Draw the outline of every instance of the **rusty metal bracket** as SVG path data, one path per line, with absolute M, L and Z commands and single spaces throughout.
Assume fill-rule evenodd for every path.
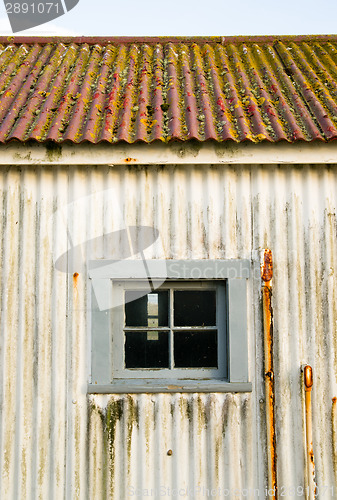
M 261 269 L 262 287 L 261 287 L 263 306 L 264 349 L 265 394 L 266 400 L 267 439 L 268 449 L 268 490 L 273 492 L 272 498 L 277 499 L 278 495 L 277 482 L 277 457 L 276 442 L 275 419 L 275 403 L 274 380 L 273 357 L 273 321 L 272 298 L 272 288 L 273 268 L 272 253 L 270 249 L 265 249 Z

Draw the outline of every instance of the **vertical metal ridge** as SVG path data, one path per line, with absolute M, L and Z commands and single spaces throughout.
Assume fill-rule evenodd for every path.
M 183 75 L 182 78 L 182 94 L 184 98 L 184 102 L 183 106 L 184 110 L 184 120 L 183 129 L 185 125 L 189 139 L 198 138 L 198 125 L 195 118 L 198 116 L 198 112 L 196 94 L 196 88 L 193 76 L 195 72 L 195 67 L 191 67 L 190 46 L 182 45 L 180 55 Z
M 152 63 L 152 50 L 148 45 L 144 44 L 142 48 L 141 60 L 139 66 L 139 86 L 137 90 L 137 105 L 139 109 L 136 114 L 136 120 L 134 126 L 134 141 L 138 140 L 144 137 L 148 137 L 151 133 L 153 125 L 153 110 L 151 98 L 151 80 L 150 76 L 153 72 L 151 67 Z
M 134 106 L 137 105 L 136 93 L 138 78 L 138 69 L 139 49 L 136 45 L 132 45 L 129 49 L 128 56 L 128 67 L 125 88 L 123 95 L 123 101 L 120 108 L 118 122 L 118 132 L 116 133 L 116 137 L 127 142 L 133 142 L 133 128 L 131 119 L 134 112 Z
M 333 60 L 326 50 L 326 44 L 315 43 L 310 46 L 306 43 L 303 43 L 302 48 L 304 55 L 310 53 L 313 62 L 313 66 L 321 82 L 327 90 L 329 90 L 331 98 L 336 100 L 336 96 L 337 86 L 335 82 L 337 75 L 337 71 L 334 65 Z
M 51 301 L 52 305 L 51 318 L 52 337 L 51 342 L 52 355 L 51 360 L 51 419 L 50 474 L 48 479 L 50 484 L 49 495 L 51 500 L 62 498 L 65 481 L 65 432 L 66 410 L 65 404 L 66 394 L 64 379 L 66 379 L 65 367 L 66 353 L 66 338 L 65 334 L 67 309 L 66 302 L 66 274 L 55 269 L 52 262 L 51 279 Z M 64 187 L 67 183 L 67 173 L 65 168 L 51 171 L 53 184 L 52 193 L 52 211 L 48 218 L 49 234 L 49 244 L 52 251 L 52 258 L 56 256 L 60 244 L 58 236 L 62 230 L 59 219 L 53 216 L 62 206 L 66 205 L 67 191 Z
M 95 45 L 90 51 L 90 55 L 83 71 L 83 79 L 80 84 L 79 92 L 81 96 L 76 105 L 74 112 L 74 116 L 69 126 L 63 128 L 60 123 L 59 131 L 63 136 L 64 140 L 68 139 L 73 141 L 78 142 L 85 137 L 86 125 L 88 118 L 88 113 L 90 108 L 91 98 L 98 75 L 98 69 L 100 62 L 100 58 L 102 50 L 100 46 Z
M 204 245 L 205 237 L 204 239 L 203 209 L 207 207 L 203 207 L 202 167 L 197 166 L 194 171 L 194 175 L 191 174 L 191 171 L 188 171 L 188 175 L 186 176 L 187 190 L 185 191 L 187 195 L 186 200 L 188 208 L 188 218 L 189 222 L 188 226 L 187 239 L 189 258 L 191 258 L 193 254 L 196 254 L 196 258 L 204 258 Z M 191 195 L 193 192 L 193 198 Z
M 41 51 L 37 51 L 34 68 L 30 71 L 24 84 L 23 84 L 17 97 L 13 103 L 8 114 L 4 117 L 0 133 L 0 138 L 10 138 L 19 136 L 21 130 L 19 127 L 20 116 L 25 116 L 29 100 L 29 96 L 31 95 L 31 88 L 34 86 L 42 67 L 44 66 L 51 53 L 51 47 L 47 46 Z
M 248 256 L 252 250 L 251 245 L 251 236 L 252 232 L 250 212 L 247 208 L 251 205 L 251 195 L 248 188 L 250 175 L 250 168 L 244 165 L 237 165 L 233 173 L 236 179 L 235 184 L 236 188 L 235 197 L 237 216 L 235 216 L 241 220 L 241 225 L 237 227 L 236 244 L 236 257 L 239 258 L 244 255 Z
M 210 46 L 207 46 L 206 51 L 206 57 L 207 63 L 210 69 L 211 80 L 211 84 L 213 88 L 214 96 L 213 104 L 215 115 L 217 119 L 216 125 L 218 134 L 223 140 L 234 139 L 230 117 L 230 112 L 226 97 L 221 84 L 223 79 L 222 76 L 225 70 L 220 71 L 222 66 L 217 61 L 219 57 L 218 51 L 214 48 Z
M 5 85 L 1 90 L 0 121 L 2 121 L 4 117 L 8 112 L 9 110 L 13 109 L 13 103 L 17 98 L 17 96 L 22 89 L 27 78 L 31 71 L 30 65 L 35 62 L 37 57 L 40 52 L 39 48 L 33 45 L 30 49 L 26 57 L 21 65 L 19 66 L 18 71 L 7 85 Z
M 245 123 L 248 130 L 244 134 L 243 139 L 252 138 L 253 140 L 257 139 L 266 138 L 270 141 L 270 137 L 265 125 L 264 121 L 266 118 L 260 111 L 250 89 L 252 87 L 245 69 L 245 64 L 243 58 L 244 50 L 241 55 L 239 48 L 231 44 L 228 47 L 228 55 L 235 81 L 236 96 L 233 102 L 234 103 L 234 112 L 237 116 L 237 119 L 241 118 Z
M 19 195 L 20 203 L 18 209 L 16 225 L 17 225 L 18 250 L 15 256 L 17 268 L 12 270 L 16 280 L 17 294 L 17 308 L 16 315 L 17 319 L 16 340 L 15 387 L 16 385 L 15 398 L 15 412 L 14 449 L 18 451 L 14 456 L 14 465 L 13 476 L 17 480 L 14 482 L 13 497 L 17 497 L 22 486 L 22 470 L 20 466 L 20 462 L 22 458 L 22 431 L 21 427 L 24 410 L 23 412 L 22 398 L 23 392 L 22 388 L 23 382 L 22 377 L 23 373 L 22 366 L 22 346 L 23 326 L 22 309 L 23 305 L 20 299 L 20 291 L 22 287 L 23 261 L 23 247 L 19 246 L 19 241 L 22 241 L 23 225 L 23 213 L 24 209 L 22 201 L 23 196 L 21 190 L 23 176 L 19 174 Z
M 85 382 L 88 378 L 86 366 L 87 356 L 86 343 L 82 340 L 86 333 L 87 311 L 87 288 L 85 264 L 84 271 L 77 273 L 76 267 L 79 263 L 70 261 L 73 272 L 68 273 L 69 281 L 69 305 L 72 310 L 71 327 L 71 342 L 68 353 L 69 358 L 68 415 L 68 419 L 71 419 L 70 426 L 71 455 L 70 455 L 72 475 L 70 488 L 72 493 L 71 498 L 80 498 L 81 489 L 85 490 L 86 480 L 86 452 L 85 443 L 87 431 L 86 392 Z M 86 174 L 86 168 L 77 168 L 70 180 L 70 193 L 74 200 L 83 198 L 87 195 Z M 78 218 L 77 210 L 73 210 L 71 217 L 71 228 L 74 241 L 85 241 L 87 233 L 87 217 Z M 84 203 L 84 211 L 88 213 L 90 209 Z
M 289 103 L 289 96 L 291 96 L 290 86 L 286 76 L 281 73 L 277 54 L 271 45 L 267 50 L 262 51 L 260 46 L 254 45 L 252 48 L 252 53 L 254 58 L 257 62 L 258 67 L 261 78 L 265 83 L 268 78 L 268 92 L 277 112 L 276 115 L 283 132 L 286 136 L 301 139 L 306 139 L 306 131 L 301 129 L 301 123 L 304 119 L 301 114 L 298 114 L 293 102 L 292 107 Z M 282 88 L 278 83 L 282 78 Z
M 336 45 L 330 42 L 323 43 L 325 44 L 320 43 L 314 46 L 317 48 L 317 45 L 325 51 L 327 55 L 327 59 L 328 63 L 327 65 L 330 69 L 330 64 L 333 66 L 337 60 L 336 54 L 337 50 L 336 49 Z M 324 61 L 326 56 L 324 56 Z
M 287 200 L 289 207 L 286 212 L 285 217 L 285 224 L 287 228 L 288 236 L 287 247 L 288 245 L 287 258 L 285 263 L 287 270 L 285 276 L 288 282 L 287 293 L 286 297 L 288 314 L 287 330 L 284 334 L 288 336 L 288 351 L 285 355 L 289 361 L 286 365 L 286 369 L 282 375 L 284 378 L 286 370 L 291 373 L 293 381 L 292 385 L 297 394 L 301 391 L 300 377 L 299 377 L 301 361 L 303 354 L 302 340 L 306 330 L 305 326 L 301 325 L 303 315 L 299 315 L 297 311 L 302 310 L 302 299 L 303 282 L 302 278 L 304 257 L 302 253 L 302 245 L 301 243 L 303 236 L 299 237 L 303 231 L 303 208 L 301 202 L 303 189 L 301 183 L 298 173 L 290 169 L 287 173 L 288 180 L 285 186 Z M 294 401 L 294 411 L 287 415 L 288 422 L 291 430 L 290 439 L 285 445 L 291 446 L 292 441 L 300 450 L 302 447 L 302 435 L 303 429 L 302 420 L 295 415 L 301 415 L 302 407 L 300 397 Z M 300 483 L 304 465 L 301 458 L 295 463 L 291 473 L 290 480 L 295 484 Z M 284 399 L 279 404 L 283 407 L 286 403 L 286 399 L 291 396 L 292 391 L 289 387 Z M 279 359 L 279 367 L 282 367 L 282 358 Z M 284 448 L 284 456 L 288 450 Z
M 55 68 L 57 68 L 61 65 L 66 48 L 64 45 L 60 44 L 53 53 L 52 49 L 49 55 L 50 55 L 50 59 L 48 59 L 48 64 L 46 64 L 46 59 L 44 56 L 37 66 L 39 70 L 36 75 L 33 87 L 34 87 L 34 92 L 30 91 L 26 98 L 24 114 L 25 114 L 25 121 L 19 121 L 10 134 L 9 137 L 18 137 L 26 139 L 33 137 L 31 134 L 35 126 L 38 122 L 38 117 L 44 97 L 48 93 L 55 78 Z
M 232 462 L 238 463 L 238 453 L 235 444 L 236 432 L 234 436 L 232 429 L 236 428 L 235 421 L 236 405 L 235 396 L 231 394 L 226 395 L 226 399 L 228 399 L 228 405 L 226 409 L 228 413 L 226 416 L 226 426 L 224 430 L 225 434 L 227 438 L 226 443 L 225 453 L 227 457 L 231 457 Z M 228 480 L 227 484 L 230 491 L 234 488 L 237 483 L 237 479 L 239 476 L 239 468 L 226 467 L 228 476 Z
M 206 186 L 204 189 L 207 189 L 207 199 L 209 199 L 209 204 L 207 208 L 208 225 L 207 229 L 208 235 L 208 254 L 210 259 L 213 259 L 215 255 L 219 255 L 220 243 L 220 233 L 219 222 L 216 220 L 214 215 L 215 207 L 219 205 L 219 199 L 220 195 L 218 185 L 214 190 L 214 185 L 216 185 L 215 179 L 217 178 L 217 173 L 214 168 L 211 167 L 208 171 L 205 182 Z
M 13 56 L 10 61 L 6 61 L 7 64 L 5 69 L 0 76 L 0 90 L 1 90 L 8 85 L 10 80 L 15 74 L 15 69 L 20 66 L 20 65 L 27 54 L 28 50 L 26 45 L 22 45 L 11 55 Z
M 234 139 L 238 141 L 243 140 L 249 136 L 250 132 L 248 124 L 241 109 L 238 94 L 236 87 L 236 74 L 232 71 L 231 61 L 233 58 L 232 54 L 234 50 L 232 46 L 228 46 L 225 50 L 225 48 L 218 49 L 219 59 L 225 77 L 224 92 L 226 98 L 229 105 L 230 114 L 229 118 L 232 125 L 232 130 L 235 131 L 234 135 Z
M 102 58 L 97 69 L 97 77 L 96 82 L 91 83 L 92 91 L 90 102 L 89 115 L 86 124 L 83 138 L 94 142 L 101 137 L 101 130 L 104 123 L 105 111 L 105 97 L 109 83 L 109 75 L 111 71 L 111 68 L 114 62 L 114 52 L 112 47 L 109 44 L 104 50 Z
M 49 129 L 55 115 L 55 111 L 64 98 L 64 91 L 72 68 L 78 56 L 75 46 L 70 46 L 62 56 L 62 61 L 56 69 L 55 74 L 48 87 L 44 90 L 40 90 L 39 92 L 42 97 L 40 104 L 39 117 L 33 129 L 30 134 L 31 137 L 39 141 L 46 136 L 44 135 Z M 66 117 L 63 117 L 63 125 L 65 125 Z
M 291 43 L 289 44 L 291 49 L 294 51 L 294 57 L 290 56 L 286 48 L 281 41 L 277 46 L 277 51 L 280 58 L 287 71 L 290 75 L 302 97 L 304 104 L 311 113 L 311 120 L 315 121 L 327 139 L 332 136 L 333 131 L 335 127 L 325 109 L 325 104 L 316 94 L 311 84 L 312 83 L 311 78 L 316 79 L 306 61 L 302 60 L 300 55 L 301 53 L 298 47 Z
M 88 468 L 92 473 L 88 491 L 89 498 L 94 498 L 95 496 L 99 498 L 104 498 L 103 491 L 102 477 L 103 473 L 106 469 L 104 466 L 103 457 L 104 424 L 104 415 L 103 410 L 100 410 L 96 405 L 94 400 L 88 400 L 88 418 L 90 415 L 88 430 L 88 438 L 89 457 Z
M 149 202 L 152 208 L 153 226 L 154 230 L 159 230 L 159 236 L 154 243 L 153 249 L 151 253 L 151 257 L 155 259 L 159 257 L 160 253 L 162 252 L 166 245 L 167 239 L 167 235 L 164 229 L 165 228 L 165 224 L 162 218 L 161 201 L 162 194 L 160 188 L 160 184 L 158 168 L 153 171 L 152 188 L 152 194 L 151 199 Z M 167 190 L 167 185 L 165 185 L 165 190 Z
M 210 44 L 206 44 L 202 51 L 203 53 L 204 78 L 207 84 L 208 99 L 210 103 L 209 108 L 211 112 L 211 126 L 214 132 L 213 138 L 217 140 L 220 137 L 223 130 L 223 102 L 221 94 L 222 94 L 218 79 L 219 79 L 218 70 L 214 55 L 214 49 Z M 220 97 L 220 101 L 218 101 Z
M 283 57 L 284 46 L 277 44 L 272 48 L 270 48 L 270 52 L 276 56 L 270 59 L 274 69 L 276 78 L 282 82 L 282 88 L 284 91 L 284 95 L 296 120 L 301 130 L 304 126 L 304 130 L 309 138 L 319 137 L 320 131 L 315 121 L 311 118 L 310 113 L 306 106 L 302 101 L 288 67 L 288 62 Z M 298 132 L 298 129 L 294 131 L 294 138 Z
M 213 121 L 213 111 L 211 103 L 211 97 L 214 93 L 211 87 L 211 80 L 209 77 L 208 69 L 205 65 L 204 59 L 204 55 L 201 50 L 197 45 L 193 45 L 193 60 L 196 68 L 195 75 L 198 84 L 197 86 L 198 90 L 197 92 L 199 107 L 199 115 L 198 115 L 200 135 L 206 139 L 217 139 L 217 133 Z
M 118 117 L 118 113 L 123 85 L 123 76 L 126 70 L 127 58 L 126 48 L 123 44 L 117 51 L 110 77 L 111 81 L 109 90 L 107 87 L 107 95 L 105 103 L 105 108 L 106 112 L 105 117 L 105 124 L 103 128 L 101 136 L 102 140 L 113 140 Z
M 0 237 L 0 275 L 1 279 L 0 292 L 0 303 L 1 307 L 0 326 L 0 402 L 1 408 L 4 408 L 5 396 L 5 382 L 6 378 L 5 363 L 5 359 L 6 339 L 5 335 L 6 301 L 6 290 L 4 285 L 7 281 L 7 261 L 6 263 L 8 241 L 7 234 L 7 213 L 8 195 L 7 172 L 5 168 L 0 174 L 1 204 L 0 218 L 1 224 Z M 6 414 L 2 411 L 0 413 L 0 468 L 1 472 L 0 491 L 0 496 L 4 495 L 3 481 L 4 461 L 4 439 L 5 437 L 4 430 L 6 419 Z
M 223 191 L 224 201 L 224 212 L 223 223 L 225 228 L 223 241 L 224 243 L 224 255 L 235 255 L 236 251 L 236 247 L 237 227 L 235 224 L 234 226 L 228 221 L 233 221 L 235 217 L 236 205 L 236 199 L 235 195 L 236 189 L 236 174 L 235 167 L 230 166 L 224 170 L 223 184 L 226 188 L 222 187 Z
M 308 44 L 304 43 L 300 46 L 292 45 L 294 59 L 301 73 L 304 74 L 307 80 L 309 89 L 314 92 L 315 97 L 319 101 L 324 109 L 331 112 L 335 107 L 335 102 L 328 89 L 325 84 L 327 81 L 329 76 L 326 70 L 316 57 L 311 47 L 309 48 Z M 331 85 L 335 84 L 331 78 L 332 82 Z M 324 78 L 322 77 L 322 73 L 324 74 Z
M 16 51 L 16 47 L 13 45 L 11 44 L 6 46 L 2 45 L 1 44 L 0 53 L 0 70 L 2 70 L 4 66 L 8 64 L 9 61 Z
M 16 370 L 17 377 L 15 447 L 17 451 L 16 455 L 14 476 L 15 480 L 13 496 L 17 497 L 23 495 L 29 498 L 32 478 L 30 467 L 32 456 L 29 437 L 33 424 L 30 412 L 32 401 L 32 394 L 33 374 L 31 362 L 33 351 L 33 334 L 35 319 L 33 313 L 34 309 L 35 295 L 31 294 L 23 300 L 22 293 L 34 280 L 34 250 L 34 245 L 20 245 L 18 263 L 18 292 L 19 296 L 18 309 L 18 328 L 17 332 L 18 344 Z M 16 222 L 19 232 L 19 241 L 25 241 L 31 236 L 35 242 L 35 207 L 32 199 L 35 193 L 35 185 L 34 178 L 29 171 L 25 171 L 20 175 L 19 210 L 19 216 Z
M 281 120 L 280 121 L 276 106 L 277 100 L 275 104 L 273 97 L 273 91 L 276 87 L 271 86 L 271 81 L 269 69 L 265 64 L 263 74 L 260 69 L 259 58 L 263 51 L 258 47 L 250 48 L 244 47 L 242 58 L 246 69 L 248 89 L 251 88 L 250 96 L 251 102 L 255 96 L 255 100 L 260 110 L 260 113 L 266 129 L 271 138 L 283 139 L 287 139 L 287 136 L 284 132 Z M 246 91 L 246 96 L 250 94 Z M 269 84 L 266 86 L 267 80 Z
M 38 250 L 36 257 L 36 264 L 39 271 L 36 276 L 36 334 L 36 343 L 35 360 L 36 364 L 35 385 L 37 397 L 36 406 L 36 469 L 35 483 L 36 495 L 40 495 L 47 488 L 50 465 L 50 434 L 51 414 L 50 401 L 51 379 L 51 341 L 52 335 L 50 319 L 51 307 L 50 299 L 51 297 L 50 282 L 51 264 L 50 251 L 46 237 L 48 220 L 48 214 L 51 215 L 49 199 L 52 188 L 50 171 L 37 167 L 38 199 L 37 205 L 38 209 L 37 219 L 38 223 L 38 231 L 36 235 L 36 242 Z
M 169 133 L 169 138 L 180 138 L 182 133 L 180 111 L 179 104 L 180 100 L 179 89 L 180 88 L 179 81 L 180 66 L 179 63 L 179 53 L 176 47 L 172 43 L 168 43 L 165 52 L 165 57 L 167 60 L 167 64 L 166 68 L 168 81 L 166 98 L 170 104 L 168 108 L 168 121 L 167 125 Z
M 321 292 L 317 292 L 318 310 L 316 313 L 320 322 L 320 328 L 316 328 L 318 348 L 317 353 L 314 374 L 315 381 L 312 395 L 315 406 L 318 410 L 318 415 L 313 412 L 313 433 L 316 443 L 322 442 L 325 449 L 330 450 L 330 457 L 326 454 L 319 456 L 315 454 L 315 459 L 317 470 L 321 469 L 321 483 L 326 482 L 332 473 L 332 464 L 331 457 L 332 453 L 331 444 L 332 430 L 330 425 L 324 430 L 316 423 L 322 420 L 330 420 L 330 413 L 331 409 L 326 400 L 329 394 L 329 401 L 334 396 L 336 384 L 336 377 L 333 376 L 334 366 L 335 347 L 333 343 L 334 327 L 337 317 L 332 318 L 331 313 L 330 302 L 333 297 L 327 296 L 329 289 L 328 279 L 332 269 L 332 256 L 329 250 L 334 247 L 329 242 L 331 233 L 335 239 L 335 228 L 333 224 L 331 229 L 329 219 L 334 217 L 335 211 L 329 203 L 333 182 L 328 182 L 329 172 L 324 170 L 319 177 L 318 182 L 321 191 L 325 193 L 325 197 L 318 197 L 318 204 L 320 216 L 318 219 L 317 224 L 319 230 L 319 248 L 321 259 L 321 265 L 318 269 L 318 284 Z M 324 375 L 319 380 L 316 380 L 317 370 Z
M 15 218 L 17 207 L 13 206 L 13 191 L 15 191 L 15 181 L 16 175 L 12 172 L 6 172 L 3 179 L 4 183 L 3 187 L 5 191 L 4 204 L 4 217 L 6 218 L 2 253 L 3 251 L 2 298 L 2 312 L 1 316 L 2 322 L 2 352 L 3 354 L 1 366 L 2 370 L 2 402 L 5 412 L 2 412 L 1 443 L 1 474 L 2 480 L 0 484 L 2 496 L 10 498 L 13 494 L 14 480 L 12 468 L 14 464 L 13 451 L 14 444 L 13 440 L 15 424 L 15 412 L 13 406 L 13 398 L 15 395 L 15 364 L 11 363 L 12 352 L 15 348 L 15 338 L 10 339 L 8 325 L 10 321 L 11 314 L 13 314 L 12 301 L 15 294 L 15 279 L 13 275 L 13 257 L 16 251 L 13 247 L 13 240 L 15 242 L 15 222 L 12 221 Z M 8 286 L 11 293 L 6 292 Z M 8 376 L 9 372 L 11 375 L 10 379 Z
M 240 415 L 239 416 L 241 424 L 241 445 L 240 452 L 242 456 L 244 456 L 247 463 L 256 463 L 255 452 L 256 449 L 259 444 L 256 438 L 254 438 L 254 433 L 256 436 L 256 431 L 252 427 L 242 424 L 246 421 L 255 421 L 255 418 L 253 410 L 255 400 L 248 395 L 242 395 L 240 399 L 241 399 Z M 255 490 L 259 489 L 258 485 L 257 470 L 257 466 L 253 467 L 244 467 L 242 471 L 243 478 L 242 483 L 242 487 L 248 489 L 251 484 L 251 488 Z
M 63 71 L 59 71 L 53 86 L 50 92 L 46 92 L 41 114 L 44 118 L 43 120 L 39 119 L 34 130 L 35 136 L 34 138 L 40 141 L 47 139 L 57 140 L 61 138 L 66 127 L 66 124 L 71 114 L 80 95 L 77 91 L 79 87 L 78 84 L 85 60 L 84 55 L 86 52 L 84 47 L 80 49 L 73 44 L 69 48 L 66 54 L 63 62 L 64 66 Z
M 87 46 L 84 46 L 79 49 L 77 56 L 76 65 L 70 69 L 67 76 L 66 89 L 64 94 L 65 98 L 62 102 L 57 102 L 54 107 L 52 102 L 49 104 L 52 106 L 51 111 L 54 111 L 54 116 L 50 122 L 50 126 L 45 137 L 56 141 L 60 139 L 63 135 L 61 124 L 63 119 L 63 125 L 67 120 L 71 120 L 76 112 L 78 99 L 79 99 L 81 87 L 80 86 L 81 78 L 84 68 L 87 64 L 89 56 L 89 50 Z M 55 107 L 58 111 L 55 114 Z
M 321 249 L 322 261 L 328 264 L 322 268 L 322 297 L 323 315 L 322 320 L 325 339 L 325 358 L 322 362 L 322 369 L 324 365 L 326 376 L 321 380 L 325 382 L 323 390 L 325 394 L 329 395 L 330 402 L 337 391 L 337 383 L 335 371 L 335 361 L 337 353 L 336 349 L 335 328 L 337 317 L 336 302 L 335 304 L 336 295 L 334 283 L 334 272 L 336 261 L 336 254 L 334 250 L 336 247 L 336 219 L 335 208 L 330 200 L 334 197 L 334 189 L 335 187 L 332 172 L 324 171 L 322 177 L 322 189 L 327 195 L 325 201 L 321 200 L 321 211 L 323 214 L 323 220 L 321 226 Z M 322 456 L 317 463 L 322 462 L 324 474 L 323 479 L 324 482 L 329 482 L 329 478 L 334 476 L 333 469 L 333 461 L 329 458 L 334 455 L 333 444 L 333 426 L 329 425 L 326 433 L 322 437 L 325 447 L 330 453 L 330 457 L 327 455 Z M 326 401 L 324 415 L 327 420 L 330 420 L 331 407 Z M 314 379 L 313 398 L 315 394 L 316 380 L 316 375 L 314 372 Z M 317 444 L 316 446 L 316 455 L 317 453 Z M 315 455 L 315 463 L 317 456 Z
M 152 87 L 152 101 L 154 110 L 153 119 L 153 125 L 151 133 L 149 140 L 152 141 L 156 139 L 163 139 L 162 135 L 163 125 L 163 116 L 164 112 L 163 107 L 164 103 L 163 96 L 164 79 L 163 72 L 163 60 L 164 56 L 163 47 L 161 44 L 157 44 L 153 50 L 153 62 L 152 60 L 153 68 L 151 85 Z

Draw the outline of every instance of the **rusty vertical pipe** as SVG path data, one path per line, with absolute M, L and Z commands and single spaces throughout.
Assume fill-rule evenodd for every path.
M 316 493 L 315 474 L 315 467 L 313 450 L 312 427 L 312 413 L 311 392 L 313 384 L 313 374 L 311 366 L 307 365 L 303 369 L 304 376 L 305 398 L 306 430 L 306 439 L 307 461 L 307 474 L 308 478 L 307 493 L 307 499 L 311 500 L 315 498 Z
M 337 487 L 337 443 L 336 438 L 337 440 L 337 398 L 333 396 L 332 401 L 331 417 L 332 421 L 332 431 L 333 463 L 333 469 L 335 481 L 335 487 Z
M 277 462 L 276 443 L 275 420 L 275 403 L 274 380 L 273 357 L 273 322 L 272 299 L 272 283 L 273 271 L 272 254 L 271 250 L 267 249 L 264 251 L 263 262 L 261 267 L 262 289 L 261 287 L 263 306 L 264 347 L 265 394 L 266 402 L 267 436 L 268 454 L 268 498 L 278 498 L 277 481 Z

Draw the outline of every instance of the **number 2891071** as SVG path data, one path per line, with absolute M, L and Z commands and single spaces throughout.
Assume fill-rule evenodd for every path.
M 15 2 L 11 3 L 10 1 L 5 4 L 6 12 L 9 14 L 57 14 L 61 11 L 59 2 L 33 3 L 25 2 L 21 3 Z

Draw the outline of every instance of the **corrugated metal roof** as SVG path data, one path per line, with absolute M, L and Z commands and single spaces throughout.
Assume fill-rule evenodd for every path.
M 261 142 L 294 141 L 330 140 L 337 137 L 337 36 L 287 37 L 177 38 L 110 39 L 102 38 L 0 38 L 0 143 L 15 139 L 20 140 L 90 142 L 109 141 L 144 142 L 195 139 L 202 142 L 210 139 L 220 142 L 227 140 Z

